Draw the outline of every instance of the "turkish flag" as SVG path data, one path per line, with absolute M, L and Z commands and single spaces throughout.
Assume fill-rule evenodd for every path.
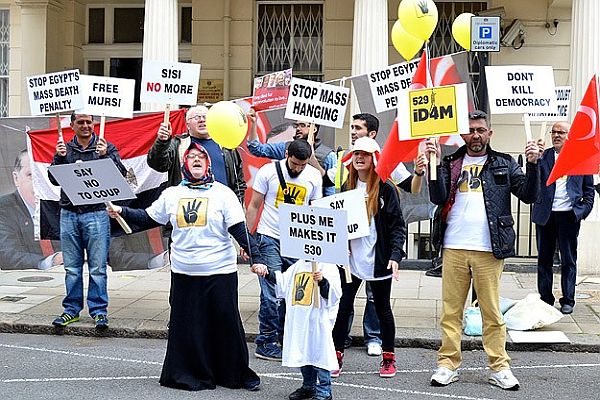
M 376 167 L 376 172 L 383 181 L 386 181 L 400 162 L 408 162 L 414 160 L 418 153 L 418 149 L 421 139 L 408 140 L 402 141 L 399 140 L 398 123 L 396 118 L 393 124 Z M 414 89 L 425 88 L 431 85 L 431 77 L 429 71 L 427 51 L 422 51 L 421 59 L 415 72 L 409 89 Z
M 589 84 L 578 109 L 568 134 L 568 137 L 563 146 L 547 181 L 548 186 L 555 182 L 560 177 L 566 175 L 570 176 L 579 175 L 597 174 L 599 169 L 600 161 L 600 138 L 598 110 L 598 84 L 596 75 L 594 75 Z

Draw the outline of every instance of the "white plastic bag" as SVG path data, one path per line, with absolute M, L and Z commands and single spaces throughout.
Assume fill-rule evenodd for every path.
M 464 313 L 463 326 L 463 330 L 466 335 L 471 336 L 482 336 L 482 318 L 480 308 L 476 306 L 477 299 L 471 306 L 467 307 Z
M 518 330 L 520 331 L 537 329 L 555 323 L 564 316 L 555 308 L 542 301 L 538 293 L 532 294 L 528 294 L 525 298 L 520 300 L 504 314 L 504 320 L 507 328 L 511 330 Z

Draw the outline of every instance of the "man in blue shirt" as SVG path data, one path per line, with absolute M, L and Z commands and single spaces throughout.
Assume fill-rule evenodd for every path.
M 308 164 L 316 168 L 320 173 L 323 178 L 323 196 L 327 196 L 335 194 L 335 187 L 334 183 L 337 167 L 337 158 L 332 149 L 322 143 L 320 138 L 318 138 L 319 125 L 314 125 L 314 139 L 313 152 L 309 160 Z M 248 115 L 252 124 L 247 143 L 247 147 L 252 155 L 277 160 L 281 160 L 285 158 L 285 154 L 287 147 L 292 142 L 260 143 L 256 129 L 256 118 L 255 111 L 251 109 Z M 294 140 L 302 139 L 308 140 L 311 123 L 300 121 L 296 121 L 293 125 L 295 132 Z

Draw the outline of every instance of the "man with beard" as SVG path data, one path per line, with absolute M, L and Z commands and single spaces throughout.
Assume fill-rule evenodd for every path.
M 546 186 L 545 183 L 566 140 L 570 127 L 569 122 L 557 122 L 552 126 L 551 135 L 553 147 L 545 150 L 540 160 L 541 177 L 542 185 L 538 201 L 534 204 L 531 217 L 536 226 L 536 231 L 538 254 L 538 289 L 542 300 L 553 306 L 555 301 L 553 293 L 553 261 L 557 241 L 560 253 L 561 271 L 561 284 L 562 296 L 559 301 L 561 306 L 560 310 L 564 314 L 572 314 L 575 301 L 577 243 L 581 220 L 586 218 L 592 210 L 594 199 L 593 175 L 563 176 L 550 186 Z
M 434 204 L 441 206 L 441 212 L 436 212 L 433 241 L 443 249 L 442 299 L 443 307 L 440 321 L 442 341 L 437 358 L 437 369 L 431 378 L 431 386 L 445 386 L 459 380 L 458 369 L 462 363 L 461 344 L 464 306 L 472 280 L 476 289 L 483 322 L 483 345 L 487 354 L 490 372 L 487 382 L 507 390 L 518 390 L 519 383 L 510 370 L 510 359 L 506 351 L 506 329 L 499 306 L 499 288 L 504 259 L 515 255 L 515 240 L 514 223 L 511 211 L 511 193 L 527 204 L 537 200 L 540 183 L 539 167 L 537 163 L 540 151 L 536 143 L 531 141 L 526 144 L 525 153 L 527 161 L 525 175 L 512 156 L 492 150 L 489 144 L 493 131 L 489 127 L 487 114 L 481 111 L 474 111 L 469 114 L 469 133 L 461 135 L 466 144 L 437 164 L 438 179 L 429 182 L 430 198 Z M 441 153 L 439 146 L 428 140 L 425 152 L 436 154 L 439 161 Z
M 302 205 L 308 205 L 311 201 L 322 197 L 322 177 L 316 169 L 308 164 L 312 151 L 311 147 L 306 140 L 294 140 L 289 145 L 284 159 L 267 164 L 260 168 L 255 177 L 252 196 L 247 211 L 247 226 L 252 230 L 258 224 L 256 231 L 256 240 L 265 264 L 267 264 L 270 273 L 277 271 L 284 271 L 296 260 L 290 260 L 280 255 L 279 213 L 278 206 L 283 203 Z M 255 357 L 270 360 L 281 360 L 282 353 L 280 344 L 283 333 L 283 320 L 279 315 L 284 313 L 280 300 L 276 298 L 275 285 L 263 277 L 259 277 L 259 282 L 261 289 L 259 313 L 259 333 L 256 339 L 256 346 Z M 259 217 L 260 206 L 264 207 Z
M 319 125 L 313 124 L 314 136 L 314 141 L 313 150 L 308 160 L 308 164 L 317 169 L 323 179 L 323 195 L 327 196 L 335 194 L 335 188 L 334 181 L 337 170 L 337 159 L 336 155 L 331 148 L 323 144 L 318 136 L 319 130 Z M 248 149 L 252 155 L 277 160 L 284 159 L 287 147 L 293 142 L 259 143 L 256 127 L 256 112 L 252 109 L 248 114 L 251 124 L 251 128 L 248 136 L 247 145 Z M 294 140 L 308 140 L 311 123 L 303 121 L 297 121 L 292 125 L 295 131 Z

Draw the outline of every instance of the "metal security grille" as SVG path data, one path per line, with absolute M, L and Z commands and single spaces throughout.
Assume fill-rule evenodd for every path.
M 282 3 L 258 2 L 257 61 L 256 76 L 285 69 L 292 68 L 294 76 L 312 80 L 321 81 L 323 76 L 322 68 L 323 64 L 323 3 L 291 2 Z
M 0 10 L 0 117 L 4 117 L 8 116 L 8 104 L 9 80 L 8 76 L 9 72 L 9 56 L 10 42 L 9 31 L 10 27 L 9 12 L 8 10 Z
M 430 43 L 431 56 L 434 57 L 455 53 L 463 50 L 453 39 L 451 30 L 454 19 L 463 12 L 469 12 L 475 14 L 480 11 L 487 9 L 487 1 L 470 2 L 450 1 L 436 1 L 436 5 L 438 9 L 438 25 L 431 38 Z M 486 111 L 488 106 L 485 82 L 481 79 L 482 77 L 484 66 L 488 64 L 488 53 L 480 52 L 469 52 L 469 68 L 475 96 L 476 108 Z

